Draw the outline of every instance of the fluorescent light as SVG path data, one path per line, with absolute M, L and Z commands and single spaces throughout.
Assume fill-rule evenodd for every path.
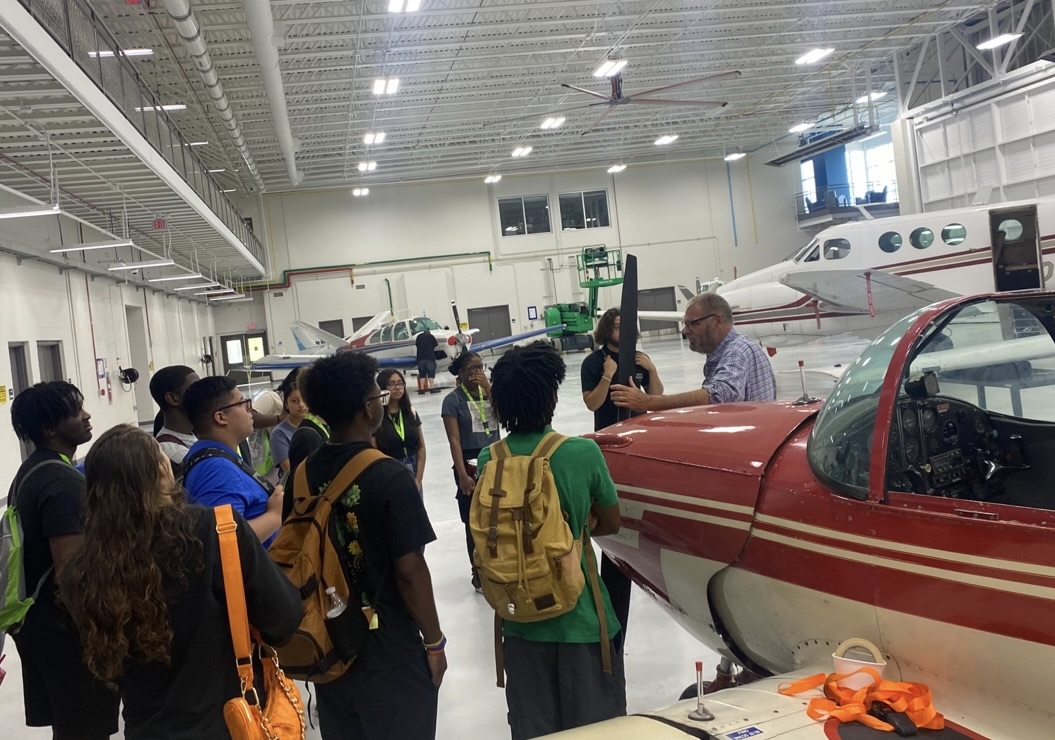
M 388 7 L 389 12 L 394 13 L 399 13 L 404 12 L 409 13 L 417 11 L 420 7 L 420 0 L 390 0 Z
M 208 283 L 200 284 L 198 285 L 177 287 L 173 289 L 174 291 L 197 290 L 210 288 L 214 287 L 219 284 L 215 282 L 210 282 Z
M 220 301 L 233 300 L 244 299 L 248 297 L 243 294 L 235 293 L 231 295 L 225 295 L 217 297 L 212 297 L 211 300 L 216 301 Z
M 742 152 L 736 152 L 728 154 L 724 157 L 724 161 L 731 162 L 736 161 L 746 156 L 746 154 Z
M 498 182 L 502 179 L 502 175 L 498 174 L 494 174 L 486 177 L 484 182 L 487 184 L 493 184 Z
M 373 85 L 373 94 L 378 95 L 392 95 L 397 91 L 400 80 L 395 77 L 390 78 L 376 78 Z
M 789 133 L 800 133 L 809 129 L 813 127 L 813 123 L 807 122 L 803 122 L 793 126 L 788 129 Z
M 795 64 L 798 65 L 813 64 L 823 59 L 835 51 L 833 48 L 816 48 L 811 50 L 795 60 Z
M 621 172 L 625 170 L 627 166 L 624 164 L 619 164 L 611 166 L 606 172 L 613 174 Z
M 367 132 L 364 137 L 364 143 L 367 145 L 375 145 L 383 143 L 386 135 L 385 132 Z
M 674 142 L 678 137 L 678 135 L 664 135 L 655 140 L 654 144 L 658 146 L 668 145 Z
M 214 169 L 209 169 L 208 172 L 211 173 L 222 173 L 226 171 L 225 168 L 216 168 Z
M 153 50 L 148 48 L 134 48 L 132 49 L 125 49 L 118 52 L 121 55 L 126 57 L 147 56 L 153 55 Z M 98 51 L 89 51 L 88 53 L 91 58 L 111 58 L 115 56 L 115 52 L 111 50 L 102 50 Z
M 157 260 L 110 265 L 109 271 L 118 271 L 142 269 L 170 266 L 175 264 L 173 260 L 169 259 L 157 259 Z
M 186 146 L 195 147 L 208 145 L 210 143 L 206 140 L 207 141 L 203 141 L 191 142 L 183 145 Z
M 532 146 L 528 146 L 524 147 L 519 147 L 515 148 L 511 154 L 511 156 L 516 158 L 523 157 L 527 156 L 532 150 Z
M 235 289 L 223 287 L 218 289 L 203 291 L 205 292 L 196 293 L 193 295 L 204 295 L 206 296 L 223 295 L 234 293 L 236 293 Z
M 152 283 L 161 282 L 176 281 L 190 279 L 200 279 L 204 276 L 198 273 L 189 273 L 189 274 L 169 276 L 154 278 L 147 280 Z
M 366 196 L 370 193 L 369 188 L 356 188 L 352 190 L 353 197 L 359 197 Z
M 555 129 L 560 127 L 565 121 L 565 117 L 549 117 L 544 120 L 540 126 L 541 129 Z
M 138 112 L 146 111 L 146 112 L 169 111 L 177 111 L 186 109 L 186 104 L 166 104 L 159 106 L 153 106 L 137 107 L 134 109 Z
M 594 77 L 611 77 L 619 73 L 627 64 L 627 60 L 615 60 L 609 59 L 600 65 L 593 74 Z
M 988 50 L 997 48 L 1021 37 L 1023 33 L 1005 33 L 982 42 L 978 44 L 976 48 L 980 50 Z
M 221 192 L 226 193 L 236 192 L 235 191 L 237 190 L 234 188 L 231 188 L 227 189 L 222 189 Z
M 81 251 L 88 251 L 98 249 L 104 249 L 126 247 L 133 247 L 134 245 L 131 240 L 111 240 L 89 243 L 85 243 L 73 246 L 50 250 L 50 253 L 57 254 Z
M 377 166 L 377 161 L 368 161 L 364 162 L 358 162 L 358 171 L 363 172 L 370 171 L 374 171 Z
M 6 219 L 27 217 L 53 215 L 57 215 L 61 212 L 58 204 L 43 204 L 39 205 L 29 205 L 0 209 L 0 219 Z
M 869 102 L 878 100 L 886 96 L 887 92 L 879 90 L 881 91 L 873 91 L 855 100 L 859 104 L 865 104 Z

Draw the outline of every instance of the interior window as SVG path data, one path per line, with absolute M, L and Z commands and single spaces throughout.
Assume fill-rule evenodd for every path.
M 879 239 L 879 245 L 883 252 L 892 253 L 897 251 L 901 248 L 903 240 L 901 234 L 891 231 L 883 233 Z
M 811 248 L 808 252 L 802 259 L 803 262 L 814 262 L 819 260 L 820 256 L 820 243 L 814 243 Z
M 1000 223 L 997 230 L 1004 232 L 1007 241 L 1015 241 L 1021 238 L 1024 228 L 1021 222 L 1016 219 L 1007 219 Z
M 925 249 L 930 247 L 934 242 L 934 234 L 932 230 L 925 227 L 921 227 L 912 231 L 910 235 L 910 243 L 917 249 Z
M 388 342 L 392 341 L 393 327 L 391 326 L 387 326 L 382 330 L 381 335 L 381 342 Z
M 965 241 L 967 232 L 965 227 L 957 223 L 946 225 L 941 232 L 942 240 L 949 245 L 958 245 Z
M 842 259 L 849 254 L 851 247 L 850 241 L 844 239 L 838 238 L 824 241 L 824 255 L 825 259 L 830 260 Z
M 410 337 L 407 326 L 405 323 L 402 322 L 396 325 L 394 337 L 396 341 L 409 339 Z

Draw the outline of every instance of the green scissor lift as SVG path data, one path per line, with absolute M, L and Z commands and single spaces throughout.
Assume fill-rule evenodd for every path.
M 598 288 L 620 285 L 623 281 L 621 249 L 610 249 L 603 245 L 584 248 L 577 257 L 577 265 L 580 287 L 588 290 L 588 300 L 584 302 L 555 304 L 544 307 L 544 319 L 547 326 L 565 325 L 563 330 L 556 330 L 548 335 L 555 346 L 562 351 L 577 349 L 593 350 L 594 346 L 592 334 L 598 307 Z

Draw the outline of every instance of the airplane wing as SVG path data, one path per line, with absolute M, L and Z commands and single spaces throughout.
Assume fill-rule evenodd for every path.
M 868 271 L 852 269 L 817 270 L 806 269 L 786 272 L 779 279 L 780 283 L 813 297 L 828 307 L 863 313 L 869 312 L 868 293 L 869 281 L 873 306 L 877 312 L 908 311 L 958 295 L 921 281 L 879 270 Z
M 654 311 L 644 310 L 638 312 L 638 319 L 641 320 L 667 321 L 677 323 L 682 321 L 684 313 L 677 311 Z
M 290 370 L 309 364 L 329 353 L 282 355 L 278 354 L 266 355 L 255 362 L 249 364 L 245 367 L 255 370 L 277 371 Z
M 470 346 L 470 350 L 474 352 L 484 351 L 511 344 L 532 337 L 543 335 L 551 332 L 563 330 L 564 325 L 560 324 L 530 331 L 502 338 L 484 341 L 479 343 L 475 342 Z
M 387 310 L 379 313 L 374 316 L 370 320 L 351 335 L 345 338 L 343 341 L 349 343 L 372 332 L 389 321 L 391 317 L 391 313 Z
M 295 321 L 290 328 L 299 350 L 310 353 L 315 352 L 331 354 L 347 344 L 344 339 L 303 321 Z

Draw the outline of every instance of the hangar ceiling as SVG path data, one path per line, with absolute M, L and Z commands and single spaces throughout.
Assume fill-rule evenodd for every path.
M 214 213 L 218 214 L 244 249 L 137 156 L 97 112 L 88 108 L 12 34 L 0 36 L 0 185 L 48 202 L 53 167 L 65 198 L 64 208 L 117 234 L 126 219 L 147 240 L 159 241 L 148 223 L 164 213 L 174 251 L 230 274 L 251 276 L 261 247 L 237 218 L 234 202 L 257 192 L 336 186 L 373 187 L 408 182 L 716 157 L 735 151 L 775 150 L 795 122 L 852 117 L 854 99 L 876 90 L 899 97 L 895 60 L 942 32 L 975 39 L 1016 25 L 1035 8 L 1032 0 L 1013 3 L 976 0 L 583 0 L 423 0 L 414 12 L 389 12 L 414 0 L 188 0 L 162 0 L 19 0 L 113 100 L 114 78 L 125 99 L 131 87 L 143 88 L 138 106 L 121 100 L 118 106 Z M 609 95 L 611 81 L 592 74 L 608 57 L 625 59 L 622 95 L 733 71 L 741 74 L 669 90 L 657 96 L 674 101 L 711 100 L 728 103 L 723 107 L 621 104 L 595 125 L 604 101 L 560 86 L 565 83 Z M 795 65 L 795 59 L 815 47 L 835 50 L 817 65 Z M 400 79 L 393 95 L 374 95 L 376 79 Z M 216 85 L 207 88 L 199 69 L 214 69 L 224 97 L 218 105 Z M 123 58 L 98 54 L 115 46 L 151 52 Z M 545 118 L 565 117 L 559 129 L 539 129 Z M 150 95 L 158 105 L 186 105 L 181 110 L 150 111 Z M 367 132 L 385 132 L 381 144 L 365 144 Z M 653 144 L 664 133 L 679 137 L 667 147 Z M 532 146 L 529 156 L 511 159 L 514 148 Z M 198 27 L 204 44 L 183 42 Z M 10 12 L 0 10 L 0 25 L 9 30 Z M 277 65 L 278 87 L 265 84 Z M 954 53 L 967 59 L 970 42 Z M 1043 4 L 1048 27 L 1052 3 Z

